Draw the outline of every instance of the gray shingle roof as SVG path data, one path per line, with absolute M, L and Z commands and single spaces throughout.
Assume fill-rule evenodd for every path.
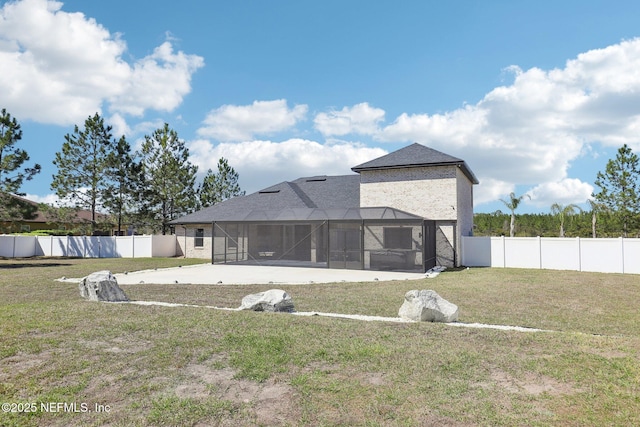
M 354 175 L 304 177 L 291 181 L 282 182 L 246 196 L 236 197 L 172 221 L 171 224 L 204 224 L 216 221 L 281 221 L 304 220 L 345 219 L 388 219 L 392 218 L 405 219 L 420 218 L 411 214 L 390 208 L 360 208 L 360 175 Z M 358 174 L 362 171 L 395 168 L 452 165 L 458 166 L 473 183 L 477 184 L 478 180 L 463 160 L 457 158 L 419 144 L 415 143 L 409 146 L 355 167 L 351 169 Z
M 285 220 L 292 220 L 296 217 L 300 219 L 333 219 L 324 217 L 326 211 L 334 210 L 333 215 L 339 216 L 345 214 L 334 211 L 355 208 L 359 208 L 360 198 L 359 188 L 360 180 L 359 175 L 354 175 L 304 177 L 291 182 L 285 181 L 246 196 L 236 197 L 215 205 L 182 217 L 171 222 L 173 224 L 193 224 L 210 223 L 214 221 Z
M 460 159 L 422 145 L 417 143 L 406 147 L 352 168 L 353 172 L 358 172 L 370 170 L 388 169 L 414 167 L 454 165 L 459 166 L 468 179 L 475 184 L 478 184 L 478 180 L 464 161 Z

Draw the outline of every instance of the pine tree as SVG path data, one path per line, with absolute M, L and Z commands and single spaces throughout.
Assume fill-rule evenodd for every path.
M 36 164 L 32 167 L 23 167 L 24 163 L 29 160 L 29 155 L 25 150 L 15 147 L 22 138 L 22 131 L 19 123 L 3 108 L 0 112 L 0 221 L 9 223 L 26 219 L 32 219 L 35 213 L 34 205 L 12 196 L 15 195 L 25 195 L 19 191 L 25 180 L 30 180 L 41 170 L 41 166 Z
M 625 143 L 617 152 L 616 158 L 608 161 L 604 172 L 598 172 L 595 185 L 600 187 L 600 191 L 591 195 L 599 202 L 603 204 L 618 217 L 621 223 L 623 236 L 627 237 L 629 230 L 637 225 L 640 213 L 640 184 L 638 180 L 640 176 L 640 159 Z
M 184 142 L 179 139 L 176 131 L 170 129 L 166 122 L 163 128 L 158 129 L 150 136 L 146 136 L 142 148 L 142 171 L 147 191 L 144 198 L 151 227 L 165 234 L 170 231 L 169 222 L 177 217 L 191 212 L 197 205 L 194 186 L 198 167 L 189 162 L 189 151 Z
M 131 223 L 136 210 L 139 206 L 140 193 L 143 187 L 142 180 L 141 167 L 140 163 L 136 162 L 131 152 L 131 147 L 123 135 L 118 141 L 110 155 L 109 160 L 109 166 L 107 170 L 109 181 L 103 191 L 103 206 L 116 218 L 117 226 L 117 234 L 122 235 L 123 220 Z
M 237 172 L 230 166 L 226 158 L 220 158 L 218 164 L 218 173 L 213 173 L 212 169 L 208 169 L 207 173 L 198 189 L 198 195 L 201 207 L 206 207 L 211 206 L 233 197 L 244 195 L 245 191 L 242 191 L 238 182 L 239 176 Z
M 111 127 L 104 124 L 104 119 L 97 113 L 93 116 L 86 119 L 82 130 L 76 125 L 72 134 L 67 134 L 61 151 L 56 153 L 53 163 L 58 169 L 57 174 L 53 176 L 51 187 L 61 199 L 69 199 L 79 208 L 91 210 L 92 233 L 96 228 L 96 215 L 97 209 L 101 204 L 109 182 L 109 168 L 114 144 L 111 133 Z

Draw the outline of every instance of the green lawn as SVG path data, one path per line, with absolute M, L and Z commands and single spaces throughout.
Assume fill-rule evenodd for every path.
M 336 425 L 387 426 L 640 425 L 640 276 L 609 274 L 485 268 L 445 272 L 433 280 L 279 286 L 291 294 L 297 310 L 384 316 L 396 316 L 407 289 L 432 289 L 460 307 L 460 321 L 532 327 L 554 331 L 538 333 L 461 328 L 429 323 L 402 324 L 280 314 L 224 311 L 202 308 L 93 303 L 80 299 L 77 285 L 53 281 L 60 277 L 80 277 L 103 268 L 116 272 L 181 265 L 201 261 L 178 259 L 53 259 L 0 260 L 0 401 L 21 412 L 0 412 L 0 426 L 81 426 Z M 233 286 L 146 284 L 122 287 L 131 299 L 236 307 L 244 295 L 274 287 L 267 285 Z

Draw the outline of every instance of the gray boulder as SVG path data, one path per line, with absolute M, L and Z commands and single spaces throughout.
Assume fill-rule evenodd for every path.
M 80 296 L 91 301 L 98 301 L 121 302 L 129 301 L 128 297 L 118 285 L 116 279 L 110 271 L 100 271 L 91 274 L 83 279 L 79 284 Z
M 294 312 L 294 304 L 289 294 L 282 290 L 277 289 L 273 289 L 265 292 L 262 292 L 245 296 L 242 300 L 239 310 L 247 310 L 273 312 Z
M 439 296 L 434 290 L 411 290 L 405 294 L 405 300 L 399 311 L 399 317 L 409 320 L 416 321 L 441 322 L 455 322 L 458 318 L 458 307 Z

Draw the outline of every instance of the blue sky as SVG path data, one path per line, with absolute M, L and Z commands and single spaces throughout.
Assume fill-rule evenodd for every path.
M 385 1 L 163 1 L 113 1 L 108 2 L 25 0 L 0 2 L 0 104 L 19 120 L 23 129 L 22 146 L 44 171 L 21 189 L 33 200 L 56 201 L 49 187 L 55 168 L 51 161 L 72 128 L 97 111 L 134 145 L 166 121 L 190 147 L 191 161 L 199 166 L 201 177 L 223 155 L 240 174 L 240 185 L 249 193 L 281 181 L 308 175 L 350 173 L 351 167 L 416 141 L 465 160 L 482 183 L 474 188 L 476 213 L 507 209 L 499 200 L 512 192 L 529 195 L 518 212 L 548 212 L 551 203 L 584 203 L 593 190 L 595 176 L 624 142 L 640 152 L 640 2 L 628 1 Z

